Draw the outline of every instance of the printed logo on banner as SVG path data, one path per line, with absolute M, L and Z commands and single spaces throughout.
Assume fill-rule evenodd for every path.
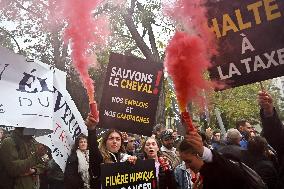
M 101 168 L 102 188 L 105 189 L 132 189 L 134 188 L 157 189 L 157 183 L 155 169 L 155 165 L 154 160 L 137 160 L 136 164 L 132 165 L 128 162 L 119 163 L 105 164 L 101 164 Z
M 161 63 L 149 62 L 142 59 L 116 54 L 111 54 L 108 66 L 102 98 L 100 104 L 100 119 L 99 126 L 105 128 L 115 128 L 127 132 L 151 136 L 153 126 L 155 123 L 155 118 L 161 84 L 163 80 L 163 66 Z
M 252 83 L 277 77 L 284 75 L 284 1 L 280 0 L 274 0 L 270 1 L 266 0 L 261 1 L 253 0 L 245 0 L 235 1 L 221 0 L 221 1 L 208 4 L 209 8 L 209 26 L 216 36 L 219 46 L 219 53 L 214 59 L 214 66 L 209 70 L 211 79 L 223 83 L 224 81 L 227 85 L 226 88 L 234 87 Z

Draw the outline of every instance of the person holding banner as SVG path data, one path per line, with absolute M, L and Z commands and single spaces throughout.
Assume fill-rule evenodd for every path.
M 280 177 L 282 181 L 283 187 L 284 185 L 284 139 L 283 141 L 284 135 L 284 128 L 283 124 L 280 119 L 274 106 L 273 105 L 273 100 L 270 94 L 263 90 L 258 93 L 258 101 L 261 108 L 260 111 L 261 120 L 263 128 L 262 133 L 263 137 L 265 137 L 268 143 L 276 150 L 278 159 L 279 161 L 279 166 L 280 164 L 279 171 Z
M 34 140 L 32 135 L 23 135 L 25 128 L 17 127 L 12 133 L 11 137 L 4 139 L 1 145 L 0 150 L 0 168 L 1 166 L 0 175 L 0 189 L 31 189 L 39 187 L 39 175 L 45 168 L 44 156 L 47 152 L 45 147 Z
M 92 176 L 91 179 L 91 188 L 101 188 L 101 183 L 100 179 L 101 171 L 100 164 L 105 163 L 110 163 L 123 162 L 127 161 L 131 163 L 135 164 L 137 157 L 135 156 L 131 156 L 125 153 L 124 145 L 123 147 L 122 142 L 122 135 L 120 131 L 111 128 L 108 132 L 106 132 L 102 139 L 101 145 L 99 147 L 98 145 L 96 133 L 96 126 L 98 122 L 90 112 L 85 122 L 85 123 L 89 130 L 88 135 L 88 140 L 90 149 L 90 154 L 89 158 L 90 162 L 90 171 Z
M 155 159 L 156 175 L 158 182 L 158 188 L 161 189 L 173 189 L 177 188 L 176 181 L 175 183 L 173 171 L 170 166 L 169 163 L 169 161 L 165 158 L 160 156 L 161 152 L 160 153 L 158 143 L 156 139 L 152 137 L 148 138 L 142 145 L 142 150 L 144 154 L 145 159 Z
M 89 152 L 88 147 L 87 138 L 88 137 L 83 134 L 82 134 L 76 138 L 74 146 L 72 150 L 71 154 L 68 159 L 67 162 L 64 175 L 64 179 L 65 189 L 90 189 L 90 185 L 89 166 Z
M 135 162 L 137 158 L 134 156 L 127 155 L 124 146 L 123 144 L 122 146 L 122 135 L 120 131 L 113 129 L 109 129 L 103 137 L 102 140 L 100 147 L 100 151 L 103 157 L 103 162 L 106 163 L 124 162 L 128 160 L 129 162 L 133 163 Z

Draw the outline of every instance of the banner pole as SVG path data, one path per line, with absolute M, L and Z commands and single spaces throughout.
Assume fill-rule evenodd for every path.
M 258 82 L 260 83 L 260 87 L 262 91 L 265 91 L 262 81 Z

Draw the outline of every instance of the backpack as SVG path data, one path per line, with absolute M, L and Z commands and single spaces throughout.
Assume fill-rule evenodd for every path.
M 242 162 L 237 162 L 232 160 L 228 160 L 231 162 L 237 167 L 239 168 L 241 173 L 243 173 L 244 178 L 245 178 L 248 185 L 250 189 L 268 189 L 267 185 L 263 182 L 262 178 L 252 169 Z

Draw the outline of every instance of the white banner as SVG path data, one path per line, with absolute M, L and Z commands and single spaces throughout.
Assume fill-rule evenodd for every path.
M 51 134 L 35 138 L 37 141 L 44 144 L 50 148 L 52 152 L 52 156 L 64 172 L 65 169 L 65 165 L 76 137 L 82 133 L 87 134 L 87 130 L 82 117 L 66 88 L 66 74 L 63 72 L 50 66 L 40 62 L 31 62 L 26 60 L 25 57 L 18 55 L 6 49 L 0 47 L 0 86 L 1 90 L 0 95 L 0 125 L 31 128 L 49 130 Z
M 75 104 L 71 98 L 70 94 L 66 91 L 57 91 L 54 96 L 56 100 L 54 111 L 55 112 L 54 116 L 53 133 L 43 136 L 35 138 L 39 142 L 46 145 L 51 149 L 52 155 L 55 161 L 61 168 L 64 172 L 68 156 L 69 156 L 72 148 L 74 144 L 76 138 L 82 133 L 87 135 L 87 130 L 82 117 Z M 57 86 L 55 82 L 55 87 Z
M 16 54 L 6 49 L 0 47 L 0 103 L 1 108 L 0 117 L 0 124 L 10 126 L 43 129 L 47 129 L 52 130 L 53 116 L 53 76 L 53 72 L 47 68 L 33 62 L 27 62 L 25 57 Z

